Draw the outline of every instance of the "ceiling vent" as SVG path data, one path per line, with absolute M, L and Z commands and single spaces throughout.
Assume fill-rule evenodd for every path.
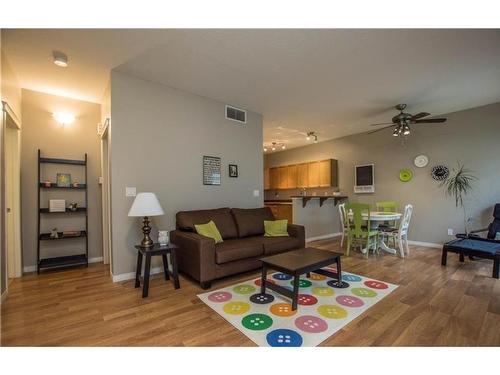
M 227 105 L 225 107 L 225 115 L 226 119 L 246 124 L 246 111 Z

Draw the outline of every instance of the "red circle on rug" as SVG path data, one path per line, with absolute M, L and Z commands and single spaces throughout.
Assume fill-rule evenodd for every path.
M 253 282 L 258 286 L 261 286 L 261 279 L 257 279 Z M 272 279 L 268 279 L 267 278 L 266 283 L 270 283 L 275 284 L 275 281 L 271 280 Z
M 384 283 L 379 281 L 370 280 L 364 282 L 365 285 L 373 289 L 387 289 L 388 287 L 388 285 Z
M 315 297 L 311 295 L 305 294 L 300 294 L 298 295 L 298 299 L 297 301 L 299 305 L 304 305 L 308 306 L 309 305 L 313 305 L 317 303 L 318 301 L 319 300 Z
M 319 333 L 324 331 L 328 329 L 328 324 L 322 319 L 318 317 L 310 315 L 299 316 L 295 321 L 295 326 L 301 330 L 310 333 Z
M 211 293 L 208 297 L 208 299 L 212 302 L 225 302 L 231 299 L 232 298 L 232 294 L 231 293 L 222 291 L 223 292 L 217 292 Z
M 346 295 L 341 295 L 337 297 L 336 296 L 336 301 L 341 305 L 349 307 L 360 307 L 364 305 L 364 302 L 359 298 L 354 296 Z

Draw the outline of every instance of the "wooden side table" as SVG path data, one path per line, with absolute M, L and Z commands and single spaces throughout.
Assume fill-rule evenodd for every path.
M 173 278 L 175 290 L 180 288 L 177 265 L 176 254 L 177 248 L 179 247 L 173 244 L 163 245 L 156 243 L 151 247 L 146 248 L 138 245 L 134 247 L 138 250 L 137 265 L 135 283 L 135 288 L 140 287 L 140 279 L 142 268 L 142 260 L 144 255 L 146 259 L 145 264 L 143 289 L 142 298 L 148 297 L 151 260 L 151 256 L 161 255 L 162 257 L 165 276 L 165 280 L 169 280 L 171 274 Z M 172 266 L 172 272 L 170 273 L 167 257 L 169 253 Z

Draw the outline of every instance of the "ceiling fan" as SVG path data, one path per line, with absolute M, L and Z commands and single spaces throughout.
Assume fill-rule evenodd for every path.
M 367 133 L 370 134 L 393 127 L 394 127 L 393 136 L 397 137 L 402 135 L 405 136 L 409 135 L 411 131 L 410 126 L 411 124 L 430 123 L 443 123 L 448 119 L 444 118 L 421 119 L 430 115 L 430 113 L 425 112 L 421 112 L 414 115 L 408 114 L 410 113 L 403 112 L 407 106 L 406 104 L 399 104 L 395 106 L 396 111 L 397 110 L 401 112 L 392 118 L 392 122 L 372 124 L 369 126 L 374 126 L 389 125 L 382 128 Z

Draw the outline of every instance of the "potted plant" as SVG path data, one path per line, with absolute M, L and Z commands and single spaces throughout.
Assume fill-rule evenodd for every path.
M 465 234 L 468 234 L 468 229 L 467 225 L 468 221 L 464 201 L 465 196 L 472 190 L 472 183 L 478 179 L 474 174 L 472 170 L 467 169 L 464 165 L 459 162 L 456 168 L 453 168 L 452 172 L 448 178 L 441 182 L 440 186 L 445 188 L 445 194 L 454 198 L 457 209 L 459 207 L 463 208 Z

